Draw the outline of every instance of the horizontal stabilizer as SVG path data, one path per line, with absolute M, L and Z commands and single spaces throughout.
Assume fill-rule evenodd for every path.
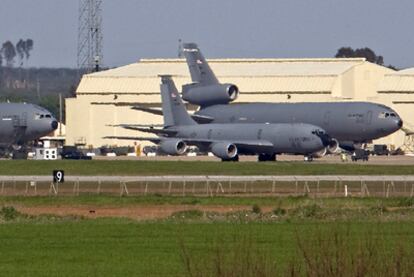
M 151 108 L 140 106 L 134 106 L 130 109 L 132 109 L 145 112 L 157 115 L 163 115 L 163 111 L 160 109 Z
M 214 118 L 213 117 L 201 115 L 193 114 L 191 116 L 197 123 L 201 124 L 212 123 L 210 122 L 214 121 Z

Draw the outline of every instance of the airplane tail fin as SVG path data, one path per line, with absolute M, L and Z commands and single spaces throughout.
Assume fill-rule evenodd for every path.
M 219 82 L 199 49 L 196 43 L 184 43 L 182 50 L 186 59 L 189 69 L 192 81 L 192 82 L 201 84 L 202 85 L 207 85 L 218 84 Z
M 178 91 L 170 75 L 162 75 L 161 78 L 161 86 L 160 84 L 161 92 L 162 106 L 164 121 L 164 127 L 172 126 L 195 125 L 197 124 L 190 116 L 187 111 Z

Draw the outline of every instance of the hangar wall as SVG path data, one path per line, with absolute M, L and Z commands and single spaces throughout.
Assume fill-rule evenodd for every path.
M 402 116 L 404 121 L 413 122 L 414 104 L 414 85 L 408 89 L 412 92 L 398 91 L 396 78 L 401 80 L 401 73 L 366 61 L 362 58 L 351 59 L 215 59 L 207 60 L 221 82 L 235 83 L 241 92 L 236 102 L 267 102 L 370 101 L 385 104 L 394 108 Z M 130 109 L 130 105 L 137 104 L 152 107 L 160 107 L 159 74 L 171 74 L 178 88 L 191 81 L 185 60 L 180 59 L 146 59 L 133 64 L 100 72 L 84 75 L 76 91 L 76 98 L 66 99 L 67 136 L 65 142 L 69 145 L 77 144 L 92 147 L 99 147 L 103 145 L 115 145 L 119 146 L 134 145 L 134 141 L 112 140 L 103 139 L 104 136 L 149 136 L 146 134 L 111 126 L 124 123 L 135 124 L 162 124 L 162 117 Z M 400 132 L 381 140 L 380 143 L 393 144 L 398 147 L 403 143 L 404 133 Z M 414 74 L 408 73 L 414 80 Z M 142 145 L 149 144 L 138 142 Z

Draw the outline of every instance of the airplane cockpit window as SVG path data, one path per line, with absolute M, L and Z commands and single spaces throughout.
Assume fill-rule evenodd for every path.
M 51 114 L 40 114 L 36 113 L 34 117 L 36 120 L 37 120 L 45 118 L 52 118 Z
M 396 117 L 398 116 L 393 112 L 389 113 L 390 112 L 382 112 L 377 116 L 380 118 Z
M 323 135 L 324 133 L 324 131 L 317 129 L 318 130 L 314 130 L 310 133 L 317 135 Z

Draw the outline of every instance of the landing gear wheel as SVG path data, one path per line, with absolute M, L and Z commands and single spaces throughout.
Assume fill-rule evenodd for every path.
M 276 159 L 276 154 L 259 154 L 258 157 L 258 161 L 260 162 L 271 161 L 275 161 Z
M 309 155 L 311 156 L 304 156 L 304 161 L 307 162 L 312 162 L 313 160 L 313 156 Z

